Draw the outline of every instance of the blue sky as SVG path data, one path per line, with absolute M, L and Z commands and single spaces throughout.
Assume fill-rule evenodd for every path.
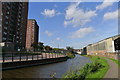
M 118 12 L 118 7 L 117 2 L 77 2 L 30 2 L 29 5 L 29 13 L 28 18 L 31 19 L 36 19 L 37 22 L 40 27 L 39 34 L 39 41 L 44 43 L 45 45 L 49 45 L 53 47 L 57 47 L 64 48 L 67 46 L 71 46 L 75 48 L 81 48 L 89 44 L 94 43 L 98 41 L 118 34 L 118 21 L 117 19 L 118 15 L 117 10 Z

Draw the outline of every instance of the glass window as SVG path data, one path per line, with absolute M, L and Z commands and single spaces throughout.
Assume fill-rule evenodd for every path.
M 8 22 L 4 22 L 7 24 L 8 24 Z
M 11 13 L 9 12 L 8 10 L 7 14 Z
M 8 16 L 5 16 L 6 19 L 8 19 Z
M 4 38 L 3 36 L 3 40 L 6 40 L 5 36 Z

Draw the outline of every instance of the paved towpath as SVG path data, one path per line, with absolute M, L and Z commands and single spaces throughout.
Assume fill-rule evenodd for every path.
M 112 60 L 107 59 L 108 63 L 110 67 L 104 78 L 118 78 L 118 70 L 120 70 L 120 68 L 118 69 L 118 65 L 114 62 Z M 120 75 L 119 78 L 120 78 Z M 120 79 L 119 80 L 120 80 Z

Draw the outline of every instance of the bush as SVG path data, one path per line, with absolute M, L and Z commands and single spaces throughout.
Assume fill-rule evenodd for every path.
M 97 58 L 91 63 L 86 64 L 83 68 L 78 71 L 74 72 L 71 74 L 66 75 L 65 79 L 66 78 L 72 78 L 76 80 L 82 80 L 86 79 L 86 77 L 90 74 L 95 73 L 101 69 L 103 69 L 105 66 L 100 62 L 101 60 L 101 58 L 97 57 L 99 58 Z
M 72 58 L 76 57 L 75 56 L 74 54 L 69 52 L 68 54 L 67 52 L 67 57 Z

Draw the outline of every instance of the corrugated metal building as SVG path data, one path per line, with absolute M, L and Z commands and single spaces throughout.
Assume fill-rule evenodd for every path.
M 115 53 L 119 51 L 120 50 L 119 46 L 120 47 L 119 41 L 120 43 L 120 35 L 115 35 L 117 36 L 110 37 L 105 39 L 93 44 L 88 45 L 87 48 L 87 54 L 91 55 L 95 54 L 96 55 L 100 54 L 104 55 L 106 53 Z

